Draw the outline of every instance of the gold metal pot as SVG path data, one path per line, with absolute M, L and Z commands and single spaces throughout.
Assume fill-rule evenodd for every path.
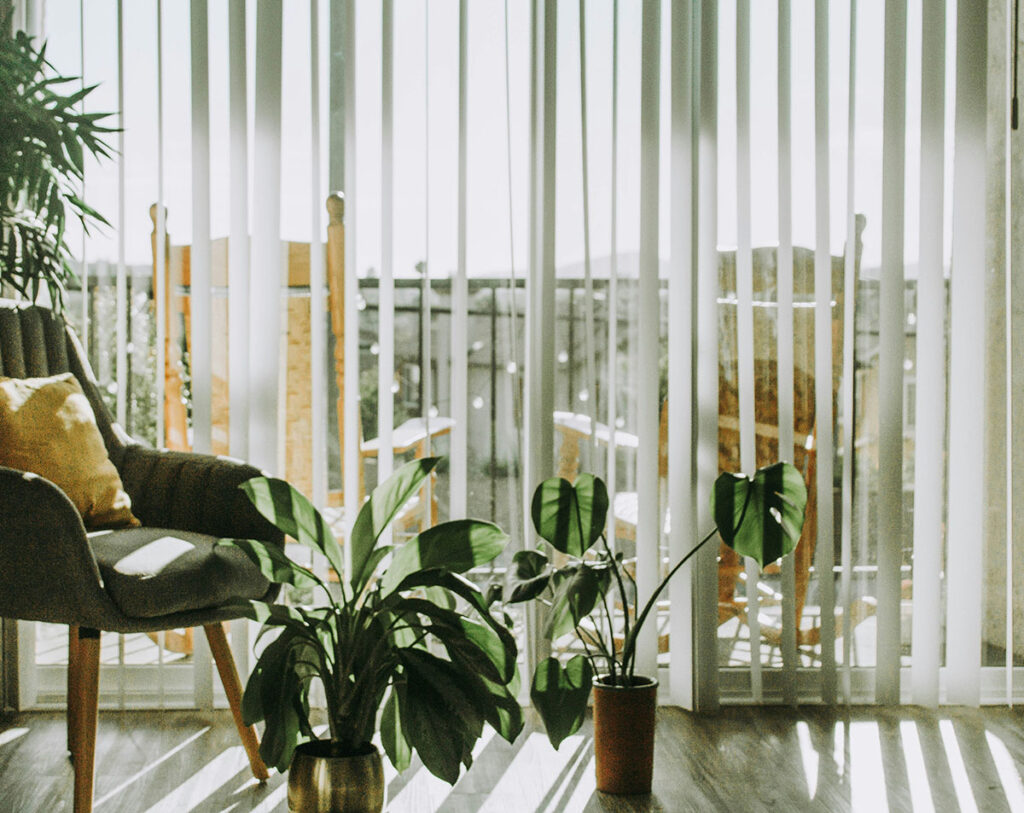
M 380 813 L 384 803 L 384 776 L 380 753 L 372 744 L 366 743 L 364 753 L 352 756 L 339 756 L 331 741 L 309 741 L 298 746 L 293 756 L 288 779 L 288 804 L 290 813 Z

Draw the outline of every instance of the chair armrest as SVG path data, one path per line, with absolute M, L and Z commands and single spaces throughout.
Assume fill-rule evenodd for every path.
M 80 514 L 63 491 L 44 477 L 0 466 L 0 616 L 58 623 L 67 623 L 98 627 L 116 611 L 102 587 L 99 569 L 90 548 Z
M 146 526 L 196 532 L 221 537 L 247 538 L 283 544 L 284 535 L 257 512 L 239 486 L 247 480 L 262 474 L 259 469 L 229 458 L 185 452 L 159 451 L 132 442 L 126 449 L 120 468 L 120 474 L 126 491 L 132 499 L 132 513 Z
M 434 417 L 429 422 L 429 432 L 427 428 L 428 422 L 423 418 L 411 418 L 393 429 L 392 436 L 392 453 L 401 454 L 418 447 L 428 438 L 436 438 L 450 433 L 454 425 L 454 420 L 447 417 Z M 361 446 L 361 455 L 365 458 L 377 457 L 380 449 L 380 437 L 364 441 Z

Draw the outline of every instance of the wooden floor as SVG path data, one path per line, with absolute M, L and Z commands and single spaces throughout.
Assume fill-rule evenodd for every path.
M 453 789 L 415 766 L 401 776 L 388 773 L 388 811 L 567 811 L 799 811 L 894 810 L 983 811 L 1024 810 L 1024 719 L 1018 710 L 944 710 L 855 708 L 847 712 L 810 707 L 795 709 L 733 707 L 713 716 L 694 715 L 668 707 L 659 712 L 654 791 L 649 797 L 607 797 L 594 791 L 593 760 L 588 728 L 554 751 L 532 724 L 512 747 L 494 736 L 480 745 L 474 766 Z M 101 712 L 97 749 L 96 810 L 105 813 L 197 812 L 268 813 L 287 810 L 283 777 L 275 775 L 262 787 L 252 781 L 228 711 L 219 712 Z M 73 770 L 66 754 L 63 716 L 51 712 L 0 716 L 0 812 L 69 811 Z

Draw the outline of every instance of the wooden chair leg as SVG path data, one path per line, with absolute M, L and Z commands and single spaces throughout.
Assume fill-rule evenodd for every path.
M 75 677 L 74 720 L 74 813 L 90 813 L 92 809 L 97 719 L 100 646 L 100 634 L 98 630 L 87 628 L 78 628 L 77 633 Z
M 258 750 L 259 746 L 255 728 L 244 724 L 241 709 L 242 689 L 240 681 L 223 625 L 219 623 L 204 626 L 210 649 L 215 661 L 239 734 L 248 757 L 253 775 L 257 780 L 264 781 L 270 776 Z
M 67 748 L 73 759 L 76 749 L 75 735 L 78 725 L 77 717 L 78 705 L 77 671 L 79 659 L 79 627 L 75 625 L 68 625 L 68 657 L 67 680 Z

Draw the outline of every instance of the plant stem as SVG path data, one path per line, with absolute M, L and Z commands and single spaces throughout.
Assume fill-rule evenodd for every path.
M 624 620 L 624 641 L 628 641 L 630 637 L 629 605 L 624 585 L 619 570 L 619 566 L 609 546 L 606 535 L 602 532 L 601 539 L 607 553 L 612 563 L 612 571 L 615 577 L 618 587 L 623 608 Z M 614 651 L 614 631 L 612 627 L 612 643 Z M 623 671 L 625 671 L 626 663 L 623 659 Z

